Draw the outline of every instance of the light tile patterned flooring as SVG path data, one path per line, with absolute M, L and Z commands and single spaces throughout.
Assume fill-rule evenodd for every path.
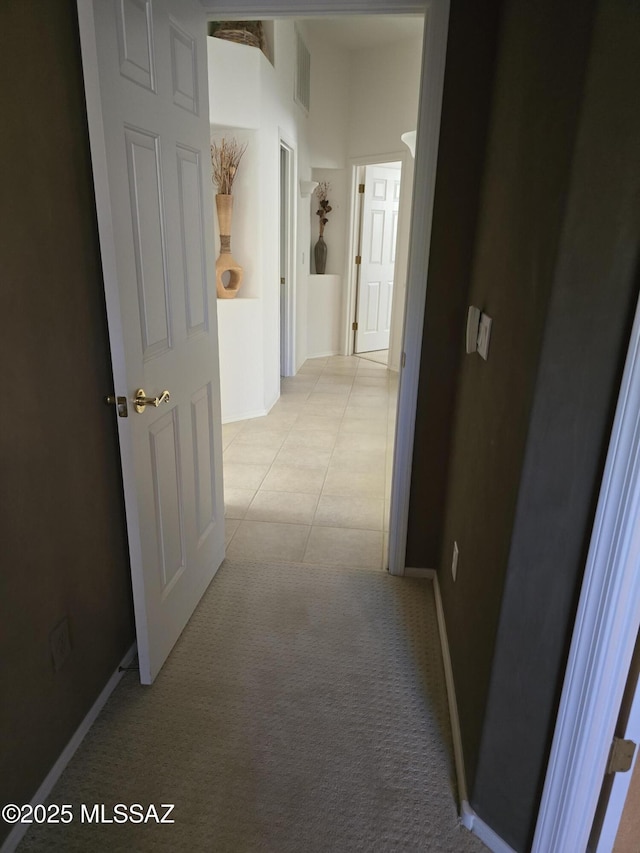
M 281 397 L 267 416 L 223 425 L 227 557 L 379 569 L 387 568 L 389 501 L 398 376 L 383 365 L 357 357 L 336 356 L 307 360 L 295 377 L 281 380 Z

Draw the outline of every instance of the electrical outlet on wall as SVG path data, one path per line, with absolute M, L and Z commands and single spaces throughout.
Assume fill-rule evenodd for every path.
M 453 552 L 451 568 L 452 575 L 454 583 L 456 581 L 458 561 L 459 555 L 459 549 L 456 541 L 454 541 L 453 548 Z
M 51 631 L 49 639 L 53 665 L 55 672 L 59 671 L 67 660 L 71 653 L 71 643 L 69 621 L 67 616 Z

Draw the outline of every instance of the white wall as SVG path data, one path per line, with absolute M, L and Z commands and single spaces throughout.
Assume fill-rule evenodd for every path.
M 350 101 L 349 93 L 351 69 L 351 54 L 345 49 L 330 45 L 315 35 L 312 27 L 305 27 L 303 22 L 301 31 L 311 54 L 311 108 L 309 118 L 309 144 L 310 162 L 315 169 L 342 169 L 346 166 L 348 154 L 348 132 Z
M 326 274 L 324 275 L 310 275 L 309 280 L 308 305 L 308 357 L 311 358 L 339 354 L 341 341 L 341 329 L 340 318 L 342 314 L 342 276 Z
M 350 221 L 351 166 L 355 158 L 401 152 L 400 134 L 416 127 L 422 38 L 350 53 L 316 38 L 308 22 L 299 22 L 300 31 L 311 53 L 311 111 L 309 116 L 294 102 L 295 27 L 292 20 L 280 19 L 273 22 L 273 66 L 260 50 L 212 38 L 208 38 L 211 136 L 231 135 L 249 143 L 234 188 L 233 256 L 244 268 L 244 284 L 236 300 L 218 300 L 219 315 L 223 422 L 266 413 L 279 396 L 280 365 L 279 174 L 279 147 L 281 138 L 294 149 L 295 183 L 295 330 L 296 370 L 318 346 L 338 347 L 347 324 L 348 236 Z M 321 334 L 318 328 L 318 290 L 310 280 L 312 248 L 318 237 L 317 197 L 301 198 L 298 180 L 330 180 L 332 210 L 324 235 L 329 247 L 327 273 L 333 278 L 321 301 L 327 326 Z M 409 216 L 399 222 L 397 270 L 406 272 L 406 250 Z M 393 340 L 399 340 L 399 316 L 394 316 Z M 253 307 L 240 304 L 242 300 L 256 300 Z M 219 251 L 218 231 L 212 236 Z
M 306 249 L 309 238 L 309 223 L 299 195 L 299 178 L 310 179 L 308 144 L 308 116 L 293 99 L 296 46 L 294 24 L 289 20 L 276 20 L 274 24 L 274 67 L 265 61 L 263 65 L 263 83 L 260 100 L 260 120 L 262 144 L 261 178 L 263 191 L 261 228 L 263 273 L 265 280 L 263 315 L 264 330 L 265 406 L 268 411 L 280 395 L 280 353 L 279 338 L 280 316 L 279 223 L 279 184 L 280 138 L 284 139 L 295 151 L 294 203 L 296 224 L 294 241 L 298 249 L 295 262 L 295 282 L 290 283 L 296 290 L 296 367 L 300 366 L 306 357 L 306 292 L 309 269 L 309 258 Z
M 384 46 L 356 51 L 352 54 L 348 135 L 348 157 L 353 158 L 397 152 L 404 148 L 399 138 L 402 133 L 416 129 L 422 52 L 422 37 L 419 33 L 416 38 Z
M 274 21 L 274 65 L 257 49 L 213 38 L 208 39 L 211 138 L 227 135 L 249 143 L 234 184 L 234 209 L 232 253 L 244 270 L 243 286 L 235 299 L 218 301 L 223 422 L 267 413 L 278 397 L 280 373 L 279 314 L 280 287 L 279 252 L 279 147 L 281 137 L 294 149 L 295 169 L 294 199 L 297 245 L 304 247 L 296 253 L 296 345 L 298 366 L 306 359 L 307 315 L 306 291 L 309 268 L 309 212 L 298 196 L 298 178 L 311 179 L 307 138 L 309 118 L 293 100 L 293 59 L 295 55 L 294 25 L 292 21 Z M 249 299 L 256 300 L 256 306 L 249 308 L 241 303 Z M 218 231 L 213 236 L 219 252 Z

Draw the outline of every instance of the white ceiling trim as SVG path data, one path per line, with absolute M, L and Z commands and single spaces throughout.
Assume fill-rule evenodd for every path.
M 233 19 L 258 19 L 270 17 L 301 17 L 349 14 L 424 14 L 429 4 L 426 0 L 200 0 L 201 6 L 209 12 L 219 17 L 223 16 Z

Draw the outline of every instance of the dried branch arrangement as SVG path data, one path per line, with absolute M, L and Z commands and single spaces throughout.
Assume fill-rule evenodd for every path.
M 223 137 L 220 143 L 211 142 L 211 159 L 213 170 L 212 181 L 217 187 L 219 194 L 230 195 L 239 164 L 248 144 L 240 144 L 235 138 L 227 139 Z
M 320 206 L 316 213 L 319 218 L 319 234 L 321 238 L 324 232 L 324 228 L 328 221 L 328 214 L 331 212 L 332 208 L 329 203 L 328 194 L 331 189 L 331 184 L 327 181 L 323 181 L 319 183 L 314 192 L 318 199 Z

